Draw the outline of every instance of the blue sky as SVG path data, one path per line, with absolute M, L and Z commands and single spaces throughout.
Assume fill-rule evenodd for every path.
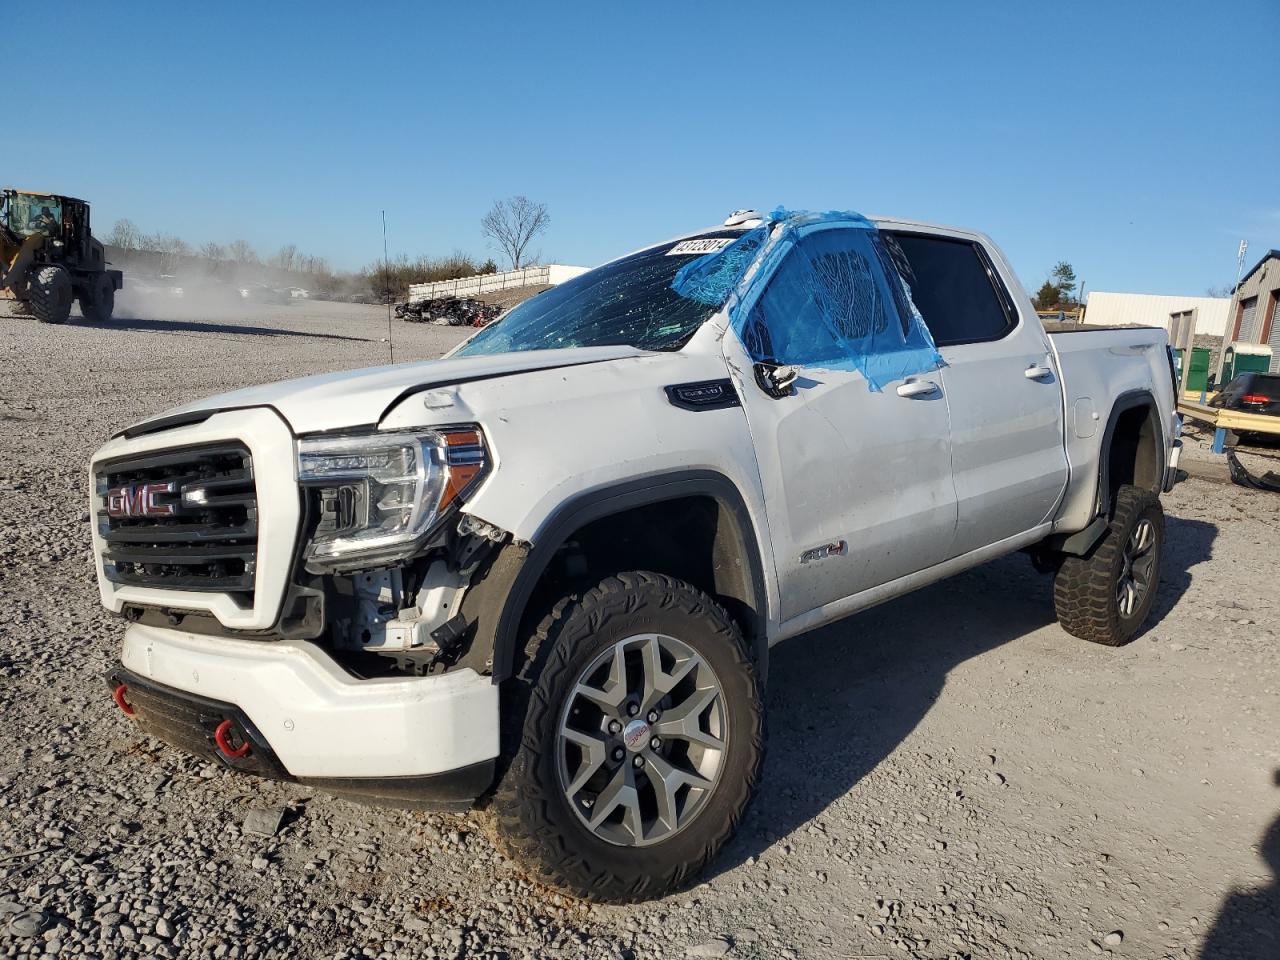
M 1215 3 L 791 2 L 430 4 L 45 2 L 6 11 L 7 60 L 17 68 L 22 37 L 33 51 L 29 65 L 10 71 L 4 177 L 9 183 L 86 197 L 102 233 L 118 217 L 198 243 L 245 238 L 264 253 L 290 242 L 348 268 L 381 256 L 379 210 L 387 208 L 392 253 L 487 252 L 478 221 L 494 199 L 521 192 L 548 205 L 553 221 L 540 246 L 546 260 L 590 264 L 711 222 L 742 206 L 853 209 L 975 227 L 993 235 L 1033 291 L 1060 257 L 1070 260 L 1089 288 L 1194 295 L 1234 280 L 1236 243 L 1249 239 L 1249 261 L 1280 242 L 1280 118 L 1275 112 L 1280 82 L 1280 4 L 1273 0 Z

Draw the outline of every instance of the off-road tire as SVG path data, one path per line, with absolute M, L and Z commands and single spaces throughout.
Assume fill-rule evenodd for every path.
M 27 306 L 31 313 L 39 322 L 53 324 L 63 323 L 69 316 L 74 296 L 71 279 L 66 270 L 59 266 L 50 265 L 40 268 L 29 283 L 26 298 Z
M 1121 646 L 1131 641 L 1149 614 L 1158 589 L 1164 536 L 1164 515 L 1159 499 L 1154 493 L 1126 484 L 1118 489 L 1108 531 L 1087 555 L 1064 557 L 1054 580 L 1054 603 L 1058 620 L 1065 631 L 1078 638 L 1109 646 Z M 1125 561 L 1125 548 L 1136 528 L 1146 518 L 1154 527 L 1154 565 L 1145 594 L 1130 615 L 1123 614 L 1117 592 Z
M 627 572 L 606 579 L 583 595 L 561 599 L 528 639 L 523 666 L 503 691 L 503 756 L 499 781 L 487 810 L 487 826 L 499 848 L 536 880 L 581 899 L 619 903 L 655 898 L 681 886 L 705 868 L 736 830 L 760 780 L 764 751 L 764 708 L 759 680 L 738 626 L 720 605 L 685 582 L 650 572 Z M 597 655 L 623 637 L 655 632 L 679 638 L 710 664 L 721 683 L 729 731 L 724 765 L 712 791 L 693 820 L 670 838 L 647 846 L 619 846 L 594 835 L 578 818 L 561 788 L 556 765 L 559 716 L 579 672 Z
M 85 319 L 92 322 L 104 323 L 110 320 L 114 311 L 115 289 L 110 276 L 102 272 L 90 280 L 88 287 L 78 300 L 81 312 Z

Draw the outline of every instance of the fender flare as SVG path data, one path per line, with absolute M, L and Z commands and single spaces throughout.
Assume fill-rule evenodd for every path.
M 1122 414 L 1138 408 L 1146 408 L 1155 427 L 1158 455 L 1167 460 L 1165 453 L 1164 437 L 1165 427 L 1161 421 L 1158 405 L 1152 393 L 1143 387 L 1121 393 L 1113 404 L 1099 450 L 1098 500 L 1099 508 L 1096 517 L 1108 517 L 1110 512 L 1110 456 L 1114 433 Z M 1163 488 L 1164 475 L 1162 469 L 1157 492 Z
M 559 547 L 585 524 L 638 507 L 691 496 L 706 496 L 718 502 L 730 521 L 728 533 L 744 565 L 743 582 L 751 622 L 742 624 L 763 684 L 767 674 L 768 651 L 767 622 L 767 595 L 762 554 L 745 500 L 735 484 L 727 476 L 711 470 L 687 470 L 657 475 L 586 492 L 562 504 L 540 525 L 530 545 L 508 545 L 495 562 L 488 578 L 494 585 L 489 598 L 502 594 L 497 616 L 480 618 L 492 625 L 491 670 L 494 683 L 499 683 L 513 675 L 520 642 L 519 627 L 535 588 Z M 483 643 L 485 638 L 479 634 L 476 639 Z

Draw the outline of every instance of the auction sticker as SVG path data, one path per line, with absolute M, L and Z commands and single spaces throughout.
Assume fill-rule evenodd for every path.
M 719 251 L 733 242 L 734 237 L 717 237 L 686 240 L 679 242 L 668 251 L 666 255 L 702 255 Z

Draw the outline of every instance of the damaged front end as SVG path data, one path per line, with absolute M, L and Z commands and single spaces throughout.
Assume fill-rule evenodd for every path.
M 128 621 L 119 661 L 108 677 L 116 704 L 139 728 L 178 747 L 238 771 L 303 783 L 377 802 L 453 809 L 470 803 L 491 784 L 498 750 L 498 689 L 492 665 L 501 602 L 528 549 L 506 532 L 463 511 L 462 506 L 489 474 L 493 462 L 484 433 L 474 424 L 291 438 L 270 450 L 257 441 L 164 447 L 94 467 L 102 582 L 129 586 L 119 610 Z M 260 584 L 274 580 L 272 608 Z M 219 605 L 243 611 L 239 625 Z
M 455 667 L 468 667 L 483 675 L 492 669 L 492 643 L 476 643 L 478 635 L 492 636 L 492 624 L 484 623 L 479 610 L 493 610 L 492 601 L 477 597 L 491 593 L 487 586 L 504 545 L 509 553 L 523 555 L 521 548 L 509 544 L 509 534 L 464 513 L 425 548 L 423 555 L 400 564 L 327 577 L 328 627 L 326 639 L 334 657 L 354 672 L 367 676 L 395 674 L 414 676 L 431 675 Z
M 277 617 L 269 627 L 242 629 L 230 626 L 208 612 L 176 606 L 126 603 L 121 611 L 128 621 L 148 627 L 215 636 L 312 642 L 356 677 L 427 676 L 463 665 L 482 675 L 491 673 L 493 624 L 485 623 L 489 643 L 474 645 L 479 620 L 495 620 L 488 612 L 502 597 L 483 599 L 494 587 L 490 581 L 472 602 L 473 586 L 492 579 L 490 570 L 503 547 L 518 568 L 525 546 L 512 544 L 510 534 L 460 509 L 491 471 L 493 459 L 482 429 L 473 423 L 418 430 L 304 437 L 296 441 L 296 475 L 300 505 L 299 533 Z M 222 490 L 216 477 L 184 497 L 207 497 L 207 509 L 214 509 Z
M 327 608 L 325 641 L 339 662 L 361 675 L 428 675 L 462 664 L 485 674 L 491 665 L 491 648 L 471 654 L 477 623 L 463 611 L 472 583 L 483 578 L 500 547 L 510 540 L 507 533 L 458 509 L 489 473 L 492 460 L 481 428 L 471 424 L 418 432 L 304 439 L 298 444 L 298 477 L 313 520 L 302 556 L 303 573 L 321 583 Z

